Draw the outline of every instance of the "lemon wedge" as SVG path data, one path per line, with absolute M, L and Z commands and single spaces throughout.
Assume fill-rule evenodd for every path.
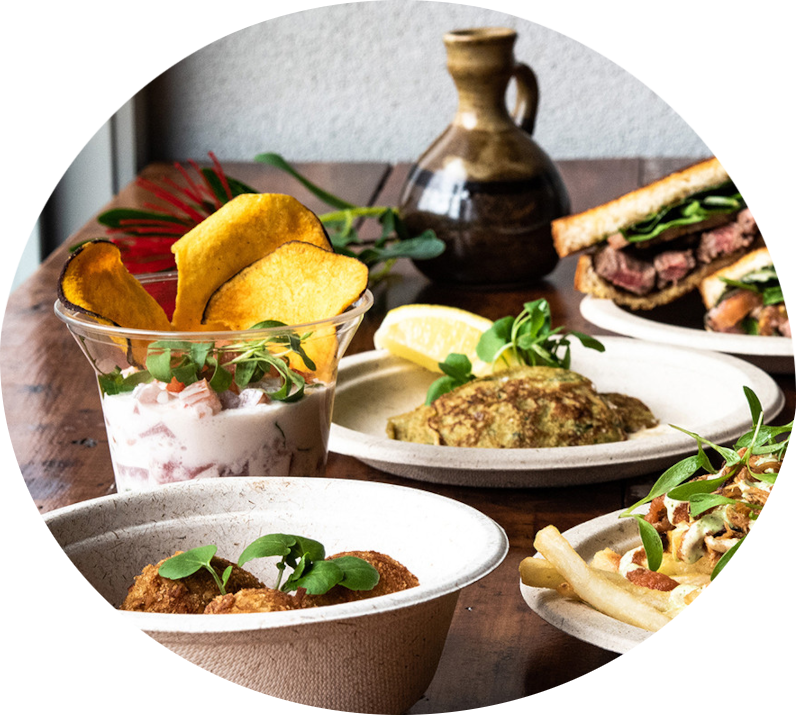
M 374 344 L 376 348 L 388 350 L 391 354 L 410 361 L 432 372 L 441 373 L 437 363 L 444 361 L 451 352 L 465 354 L 472 362 L 474 374 L 478 376 L 491 374 L 491 366 L 477 358 L 476 349 L 480 336 L 493 325 L 491 320 L 464 310 L 448 306 L 424 304 L 408 304 L 389 311 L 374 336 Z

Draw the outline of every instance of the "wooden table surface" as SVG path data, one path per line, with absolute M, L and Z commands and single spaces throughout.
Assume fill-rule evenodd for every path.
M 411 709 L 411 713 L 435 713 L 469 709 L 513 700 L 565 683 L 616 658 L 614 654 L 570 637 L 543 621 L 526 606 L 519 593 L 517 568 L 521 559 L 531 554 L 534 532 L 552 522 L 562 531 L 589 519 L 624 507 L 646 494 L 657 474 L 581 487 L 533 489 L 494 489 L 432 485 L 389 476 L 348 457 L 330 454 L 327 476 L 401 484 L 435 492 L 467 503 L 497 521 L 507 531 L 511 550 L 502 565 L 488 577 L 462 591 L 437 675 L 423 698 Z M 3 398 L 13 447 L 28 489 L 41 512 L 114 492 L 114 482 L 94 372 L 53 310 L 58 275 L 70 245 L 105 233 L 93 220 L 45 260 L 37 272 L 10 296 L 0 346 Z M 455 305 L 493 319 L 520 312 L 522 302 L 543 296 L 550 301 L 555 324 L 595 334 L 605 334 L 583 320 L 577 308 L 581 297 L 572 287 L 575 260 L 565 258 L 545 280 L 527 290 L 485 292 L 430 284 L 410 263 L 402 262 L 394 269 L 394 278 L 376 289 L 376 300 L 349 349 L 349 354 L 372 349 L 372 337 L 386 310 L 412 301 Z M 684 160 L 620 159 L 558 162 L 575 211 L 590 208 L 689 163 Z M 376 164 L 298 164 L 298 168 L 316 183 L 356 204 L 396 205 L 408 166 Z M 262 191 L 291 193 L 316 212 L 327 208 L 291 178 L 262 164 L 226 163 L 226 172 Z M 793 419 L 795 404 L 795 376 L 775 376 L 786 397 L 786 406 L 775 424 Z M 110 205 L 135 206 L 144 200 L 143 191 L 131 184 Z M 169 165 L 149 166 L 142 174 L 153 177 L 174 173 Z M 24 364 L 17 358 L 23 354 L 29 359 Z

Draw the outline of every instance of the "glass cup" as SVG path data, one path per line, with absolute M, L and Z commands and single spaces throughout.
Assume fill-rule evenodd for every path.
M 194 332 L 165 332 L 130 329 L 104 324 L 91 315 L 75 311 L 56 300 L 55 314 L 64 321 L 96 372 L 116 485 L 118 492 L 148 489 L 172 482 L 231 476 L 323 476 L 325 469 L 338 363 L 374 298 L 367 290 L 346 312 L 328 319 L 301 325 L 265 327 L 240 331 Z M 170 314 L 177 285 L 176 272 L 136 277 Z

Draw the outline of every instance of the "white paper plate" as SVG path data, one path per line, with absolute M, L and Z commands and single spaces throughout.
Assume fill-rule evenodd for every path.
M 561 597 L 552 589 L 534 588 L 519 582 L 522 596 L 531 609 L 547 622 L 568 634 L 584 641 L 613 652 L 624 653 L 647 638 L 651 632 L 621 622 L 596 610 L 581 602 Z M 564 536 L 578 553 L 586 560 L 590 560 L 595 553 L 607 547 L 621 553 L 641 544 L 635 519 L 618 519 L 618 511 L 591 520 L 564 532 Z
M 760 398 L 768 422 L 783 408 L 784 396 L 774 380 L 756 366 L 726 355 L 682 349 L 619 337 L 602 337 L 605 353 L 588 350 L 573 340 L 572 369 L 592 379 L 600 392 L 621 392 L 643 399 L 662 424 L 637 438 L 613 444 L 531 449 L 489 449 L 431 446 L 388 439 L 385 431 L 388 418 L 407 412 L 422 404 L 434 374 L 381 350 L 357 354 L 341 360 L 329 446 L 331 451 L 353 457 L 388 473 L 428 482 L 479 487 L 542 487 L 587 484 L 629 477 L 662 469 L 697 449 L 694 439 L 668 426 L 673 423 L 718 443 L 732 442 L 751 427 L 750 413 L 742 388 L 749 385 Z
M 634 314 L 618 306 L 612 301 L 587 296 L 581 301 L 580 312 L 585 319 L 597 326 L 625 336 L 682 347 L 716 351 L 739 356 L 768 371 L 777 374 L 791 374 L 795 373 L 792 338 L 780 336 L 759 336 L 716 333 L 701 329 L 668 324 L 648 318 L 645 314 Z

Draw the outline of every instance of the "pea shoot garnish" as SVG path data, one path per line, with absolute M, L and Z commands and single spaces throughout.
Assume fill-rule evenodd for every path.
M 497 321 L 481 336 L 477 348 L 478 358 L 490 364 L 545 366 L 569 369 L 571 364 L 571 350 L 569 336 L 575 337 L 586 347 L 603 353 L 606 348 L 597 340 L 579 331 L 566 331 L 560 326 L 553 329 L 550 306 L 544 298 L 525 304 L 522 312 L 516 317 L 508 316 Z
M 160 576 L 174 580 L 188 577 L 201 569 L 206 569 L 212 576 L 222 595 L 226 594 L 225 587 L 234 567 L 230 564 L 219 576 L 210 563 L 217 551 L 217 545 L 208 545 L 195 548 L 178 554 L 164 561 L 158 570 Z
M 549 303 L 544 298 L 524 304 L 522 312 L 516 316 L 508 316 L 494 322 L 492 326 L 481 335 L 476 350 L 477 356 L 484 362 L 493 366 L 510 367 L 515 365 L 555 367 L 569 369 L 571 364 L 570 336 L 577 338 L 584 347 L 601 352 L 606 349 L 597 339 L 577 331 L 564 331 L 563 327 L 553 328 Z M 426 396 L 426 404 L 430 405 L 435 399 L 448 392 L 475 379 L 469 358 L 462 354 L 452 353 L 438 366 L 444 374 L 431 385 Z
M 310 595 L 321 595 L 338 585 L 351 590 L 372 590 L 379 581 L 379 573 L 370 563 L 358 557 L 349 555 L 326 559 L 324 546 L 319 542 L 307 537 L 289 534 L 277 533 L 261 536 L 244 548 L 236 564 L 240 567 L 256 558 L 281 557 L 277 564 L 278 576 L 274 589 L 286 592 L 303 590 Z M 165 560 L 159 568 L 158 575 L 175 580 L 188 577 L 204 568 L 211 572 L 223 596 L 225 587 L 234 566 L 229 566 L 220 577 L 211 566 L 211 560 L 218 548 L 214 545 L 206 545 L 184 552 Z M 287 569 L 291 571 L 284 582 L 284 576 Z

